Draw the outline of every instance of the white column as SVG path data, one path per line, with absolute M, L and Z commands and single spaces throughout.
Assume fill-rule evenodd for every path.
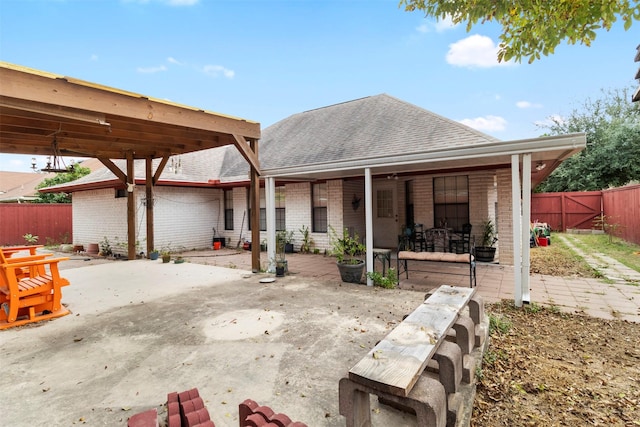
M 512 188 L 512 195 L 513 243 L 514 265 L 514 302 L 516 307 L 522 307 L 522 299 L 521 272 L 522 268 L 521 249 L 521 221 L 522 223 L 521 208 L 520 179 L 519 174 L 519 155 L 515 154 L 511 156 Z
M 372 177 L 370 168 L 365 168 L 365 218 L 366 226 L 365 230 L 366 234 L 366 269 L 367 273 L 374 271 L 373 256 L 373 231 L 372 208 Z M 373 286 L 373 280 L 367 276 L 367 286 Z
M 521 229 L 522 235 L 521 245 L 522 251 L 522 264 L 521 275 L 522 297 L 524 303 L 530 303 L 530 248 L 528 243 L 530 238 L 531 210 L 531 153 L 523 154 L 522 163 L 522 225 Z
M 275 203 L 275 179 L 272 177 L 267 177 L 265 180 L 266 215 L 267 239 L 267 248 L 268 266 L 267 270 L 270 274 L 275 272 L 276 241 L 276 226 Z

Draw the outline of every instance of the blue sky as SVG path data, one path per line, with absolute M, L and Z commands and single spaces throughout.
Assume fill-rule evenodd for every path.
M 467 33 L 463 25 L 454 27 L 399 9 L 397 0 L 356 1 L 352 0 L 233 0 L 0 0 L 0 60 L 260 122 L 264 128 L 295 113 L 380 93 L 386 93 L 504 140 L 538 137 L 545 131 L 536 126 L 552 116 L 567 115 L 589 97 L 597 98 L 602 90 L 633 86 L 638 64 L 632 61 L 640 39 L 640 21 L 625 32 L 619 21 L 610 32 L 601 31 L 591 47 L 562 44 L 554 54 L 532 64 L 498 64 L 495 55 L 500 27 L 480 24 Z M 30 172 L 31 157 L 0 154 L 0 170 Z M 39 157 L 38 164 L 44 167 L 44 158 Z

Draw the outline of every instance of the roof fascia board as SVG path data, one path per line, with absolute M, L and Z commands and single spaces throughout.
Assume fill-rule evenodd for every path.
M 337 172 L 358 169 L 409 165 L 423 163 L 467 160 L 527 153 L 535 153 L 553 151 L 562 151 L 562 160 L 586 147 L 586 137 L 584 133 L 559 136 L 535 138 L 519 140 L 478 144 L 472 146 L 421 153 L 392 156 L 379 156 L 353 160 L 320 163 L 304 166 L 295 166 L 282 168 L 266 169 L 262 171 L 264 177 L 292 176 L 304 174 Z

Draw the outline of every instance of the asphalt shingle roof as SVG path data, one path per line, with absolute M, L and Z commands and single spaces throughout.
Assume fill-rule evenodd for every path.
M 259 155 L 262 169 L 297 166 L 353 160 L 383 155 L 389 156 L 433 151 L 490 142 L 500 141 L 469 127 L 388 95 L 381 94 L 299 113 L 284 119 L 263 130 L 259 146 Z M 222 176 L 239 176 L 247 173 L 248 166 L 238 153 L 229 153 L 222 171 Z

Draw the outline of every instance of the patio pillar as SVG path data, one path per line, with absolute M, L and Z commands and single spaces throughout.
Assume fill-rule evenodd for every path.
M 514 266 L 514 302 L 516 307 L 521 307 L 523 302 L 521 281 L 522 277 L 521 268 L 522 270 L 521 247 L 521 223 L 522 219 L 521 212 L 521 196 L 520 192 L 519 161 L 519 155 L 514 153 L 511 157 L 512 191 L 512 214 L 513 226 L 512 230 L 513 240 Z
M 154 250 L 155 245 L 154 238 L 154 221 L 153 198 L 153 188 L 152 159 L 150 156 L 145 159 L 145 197 L 146 203 L 146 237 L 147 241 L 146 248 L 146 254 L 148 259 L 150 253 Z
M 260 270 L 260 193 L 259 172 L 253 164 L 250 165 L 250 180 L 251 184 L 250 193 L 252 210 L 251 211 L 251 241 L 252 243 L 251 248 L 252 270 L 253 273 L 258 273 Z M 250 142 L 250 147 L 256 158 L 258 158 L 258 144 L 257 140 L 253 139 Z
M 366 226 L 365 230 L 366 238 L 366 273 L 373 272 L 374 268 L 373 259 L 373 234 L 372 211 L 372 176 L 370 168 L 365 168 L 365 222 Z M 367 286 L 373 286 L 373 281 L 367 274 Z
M 522 225 L 521 229 L 522 237 L 521 246 L 522 262 L 521 275 L 522 297 L 524 303 L 530 303 L 530 247 L 528 243 L 530 238 L 531 210 L 531 153 L 523 154 L 522 161 Z
M 135 183 L 134 168 L 133 151 L 127 151 L 126 156 L 127 180 L 127 215 L 128 231 L 127 235 L 128 243 L 128 260 L 136 260 L 136 244 L 135 215 Z
M 276 241 L 276 226 L 275 203 L 275 179 L 272 177 L 267 177 L 265 180 L 266 213 L 267 244 L 267 251 L 268 265 L 267 272 L 272 273 L 276 272 L 275 271 Z

